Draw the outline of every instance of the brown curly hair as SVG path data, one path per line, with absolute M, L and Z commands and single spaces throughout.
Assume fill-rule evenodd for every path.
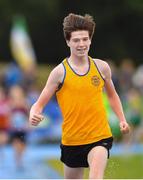
M 71 36 L 71 33 L 74 31 L 83 30 L 87 30 L 89 32 L 89 36 L 91 40 L 92 39 L 94 32 L 96 23 L 94 22 L 93 17 L 87 14 L 86 14 L 83 16 L 71 13 L 69 15 L 64 18 L 63 24 L 63 28 L 64 36 L 66 40 L 70 40 Z

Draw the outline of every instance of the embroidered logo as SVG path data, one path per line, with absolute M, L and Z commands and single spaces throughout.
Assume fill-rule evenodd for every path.
M 98 86 L 100 83 L 100 78 L 98 76 L 94 76 L 91 78 L 91 82 L 94 86 Z

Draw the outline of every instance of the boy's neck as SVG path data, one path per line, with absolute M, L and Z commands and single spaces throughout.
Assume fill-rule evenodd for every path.
M 71 62 L 73 64 L 78 66 L 79 65 L 83 65 L 87 63 L 88 61 L 88 56 L 80 57 L 76 57 L 71 55 L 69 58 L 69 62 Z

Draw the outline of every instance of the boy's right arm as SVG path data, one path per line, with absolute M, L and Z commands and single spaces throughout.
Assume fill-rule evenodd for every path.
M 44 107 L 49 101 L 54 94 L 58 88 L 63 79 L 64 75 L 64 71 L 63 66 L 64 65 L 60 64 L 58 66 L 54 68 L 52 72 L 50 74 L 46 84 L 40 95 L 38 99 L 33 105 L 31 108 L 30 112 L 29 121 L 31 125 L 36 126 L 42 121 L 44 117 L 43 118 L 42 112 Z

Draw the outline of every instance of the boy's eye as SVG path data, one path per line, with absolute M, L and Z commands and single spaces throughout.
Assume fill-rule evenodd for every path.
M 88 39 L 89 38 L 84 38 L 83 41 L 87 41 Z
M 78 39 L 73 39 L 73 42 L 78 42 L 80 40 Z
M 88 38 L 83 38 L 82 40 L 78 39 L 73 39 L 73 43 L 74 41 L 75 43 L 81 41 L 85 41 L 83 42 L 88 41 Z

